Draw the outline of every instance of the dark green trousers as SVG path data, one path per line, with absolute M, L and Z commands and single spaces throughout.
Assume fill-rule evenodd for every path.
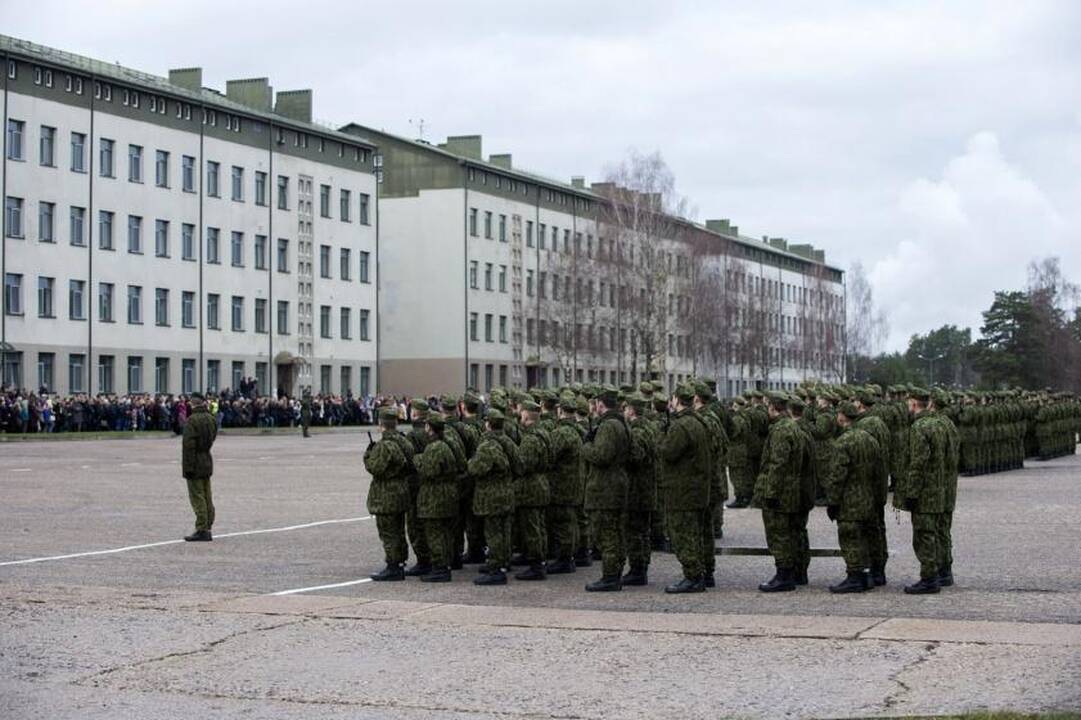
M 729 474 L 734 493 L 737 498 L 744 499 L 750 499 L 753 495 L 754 490 L 755 476 L 750 465 L 738 465 L 736 466 L 729 466 Z
M 511 554 L 512 519 L 510 514 L 488 515 L 482 518 L 484 525 L 483 533 L 487 543 L 487 557 L 486 568 L 493 571 L 500 570 L 505 571 L 509 566 Z
M 377 532 L 384 549 L 386 565 L 400 565 L 405 563 L 408 558 L 408 550 L 405 527 L 405 513 L 396 513 L 392 514 L 375 514 Z
M 633 510 L 626 513 L 625 537 L 628 563 L 631 569 L 647 569 L 649 565 L 651 556 L 651 539 L 652 513 L 648 511 Z
M 576 506 L 556 505 L 550 505 L 546 510 L 546 524 L 549 541 L 549 556 L 561 560 L 571 560 L 579 544 L 579 527 L 578 510 Z
M 871 565 L 870 543 L 872 536 L 876 530 L 873 522 L 838 521 L 837 528 L 839 546 L 846 565 L 846 571 L 850 573 L 863 571 Z
M 591 533 L 591 521 L 589 515 L 582 506 L 577 506 L 576 510 L 578 526 L 577 543 L 577 550 L 581 550 L 587 552 L 591 549 L 593 540 Z
M 517 507 L 515 513 L 515 530 L 517 534 L 517 540 L 520 544 L 519 548 L 527 560 L 532 564 L 537 564 L 545 561 L 547 557 L 547 533 L 545 519 L 546 507 Z
M 703 557 L 703 540 L 705 520 L 709 511 L 700 509 L 685 511 L 668 510 L 666 523 L 673 552 L 682 567 L 685 578 L 692 580 L 700 580 L 706 572 L 706 563 Z
M 438 568 L 450 568 L 455 549 L 454 536 L 457 520 L 454 516 L 443 518 L 423 518 L 426 538 L 430 548 L 432 565 Z
M 889 559 L 885 515 L 885 505 L 880 505 L 875 510 L 875 516 L 872 522 L 872 527 L 869 539 L 869 558 L 870 566 L 876 569 L 884 570 Z
M 208 531 L 212 528 L 215 517 L 215 508 L 212 500 L 211 477 L 187 479 L 189 501 L 195 516 L 195 530 L 200 531 Z
M 409 542 L 417 562 L 423 564 L 431 562 L 431 550 L 427 537 L 425 524 L 423 520 L 418 517 L 415 500 L 406 516 L 406 528 Z
M 624 532 L 624 513 L 619 510 L 593 510 L 591 514 L 591 527 L 594 540 L 602 556 L 602 573 L 604 577 L 616 577 L 622 575 L 626 556 Z
M 952 526 L 953 512 L 945 512 L 940 515 L 937 527 L 937 535 L 939 555 L 939 563 L 940 569 L 944 567 L 952 567 L 953 562 L 952 549 Z
M 715 534 L 715 529 L 721 526 L 723 522 L 723 502 L 715 505 L 712 501 L 704 514 L 702 526 L 702 558 L 705 574 L 713 574 L 715 570 L 715 549 L 716 545 Z M 718 511 L 720 511 L 720 520 L 718 520 Z
M 774 558 L 776 567 L 781 569 L 798 570 L 806 570 L 809 560 L 809 548 L 806 529 L 807 513 L 789 513 L 763 508 L 762 514 L 767 546 Z
M 925 580 L 937 577 L 940 570 L 943 557 L 939 544 L 939 533 L 942 522 L 940 513 L 930 513 L 912 512 L 911 517 L 913 532 L 913 550 L 920 564 L 920 577 Z

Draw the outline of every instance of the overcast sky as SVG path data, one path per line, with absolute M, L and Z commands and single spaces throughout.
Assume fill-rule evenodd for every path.
M 478 2 L 209 2 L 159 3 L 100 0 L 94 4 L 38 0 L 31 11 L 4 12 L 4 33 L 162 75 L 171 67 L 202 66 L 206 85 L 224 90 L 225 79 L 268 75 L 275 89 L 313 88 L 315 117 L 335 123 L 353 121 L 416 137 L 423 117 L 425 138 L 436 142 L 449 134 L 484 134 L 484 153 L 511 152 L 516 165 L 559 178 L 581 175 L 595 181 L 630 149 L 661 150 L 698 219 L 730 217 L 745 234 L 779 236 L 825 248 L 828 260 L 843 267 L 862 260 L 890 317 L 889 349 L 904 348 L 909 335 L 949 322 L 977 328 L 995 289 L 1022 287 L 1029 259 L 1057 254 L 1074 281 L 1081 278 L 1081 2 L 992 2 L 671 2 L 548 0 L 544 3 Z

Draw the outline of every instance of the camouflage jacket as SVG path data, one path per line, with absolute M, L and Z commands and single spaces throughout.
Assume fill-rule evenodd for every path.
M 490 431 L 482 437 L 473 456 L 468 463 L 468 471 L 474 482 L 474 490 L 472 506 L 473 513 L 478 516 L 488 516 L 508 514 L 513 511 L 513 488 L 509 461 L 498 436 L 502 435 L 502 431 Z
M 366 503 L 368 512 L 372 514 L 392 514 L 409 512 L 410 498 L 407 478 L 410 471 L 409 462 L 400 445 L 389 436 L 389 431 L 385 431 L 381 439 L 367 448 L 363 459 L 365 468 L 372 476 Z
M 839 506 L 839 522 L 868 522 L 874 519 L 878 504 L 875 497 L 875 489 L 880 462 L 880 450 L 878 441 L 868 432 L 852 425 L 837 438 L 831 476 L 827 484 L 827 495 L 829 504 Z
M 650 422 L 645 419 L 637 419 L 629 423 L 631 434 L 631 448 L 626 467 L 628 478 L 628 498 L 627 509 L 633 511 L 654 511 L 656 504 L 656 452 L 655 439 L 651 431 Z
M 805 482 L 806 463 L 812 462 L 812 452 L 805 434 L 791 417 L 779 416 L 772 422 L 763 450 L 760 471 L 755 484 L 755 499 L 761 505 L 780 512 L 795 513 L 809 511 Z M 813 508 L 813 486 L 810 493 Z
M 559 422 L 554 432 L 550 435 L 551 447 L 551 465 L 548 475 L 550 494 L 550 504 L 565 506 L 577 505 L 581 503 L 583 488 L 581 458 L 582 437 L 574 420 L 564 419 Z
M 544 507 L 548 505 L 550 493 L 547 473 L 550 463 L 550 442 L 546 432 L 538 425 L 523 426 L 521 434 L 521 442 L 518 448 L 523 467 L 523 474 L 515 481 L 515 507 Z
M 585 478 L 585 492 L 584 509 L 589 510 L 621 510 L 626 507 L 628 484 L 628 479 L 624 464 L 630 452 L 630 434 L 624 419 L 618 412 L 610 411 L 602 416 L 581 449 Z
M 660 463 L 659 482 L 666 510 L 681 511 L 703 510 L 709 505 L 711 480 L 713 476 L 713 453 L 707 427 L 694 415 L 694 411 L 687 409 L 672 415 L 667 431 L 662 435 L 658 451 Z
M 210 478 L 213 473 L 213 461 L 211 453 L 211 449 L 216 438 L 217 426 L 214 418 L 205 406 L 195 409 L 185 424 L 182 441 L 182 474 L 185 479 Z
M 414 459 L 420 484 L 417 500 L 417 515 L 421 518 L 446 518 L 456 516 L 458 511 L 458 462 L 451 447 L 441 437 L 430 441 L 423 452 Z
M 924 412 L 917 417 L 910 429 L 907 470 L 895 488 L 894 505 L 902 510 L 910 499 L 916 501 L 915 511 L 923 513 L 940 513 L 945 511 L 946 505 L 950 458 L 949 439 L 946 429 L 930 412 Z

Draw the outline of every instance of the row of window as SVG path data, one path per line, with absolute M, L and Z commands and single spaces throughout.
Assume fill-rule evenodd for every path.
M 57 303 L 56 277 L 37 276 L 37 317 L 47 319 L 56 317 Z M 4 273 L 4 313 L 15 316 L 24 314 L 23 274 Z M 88 300 L 86 280 L 69 279 L 68 285 L 67 317 L 72 320 L 82 321 L 87 319 Z M 115 322 L 115 305 L 116 287 L 114 283 L 98 282 L 97 320 L 104 323 Z M 128 284 L 126 295 L 126 317 L 129 325 L 144 324 L 144 286 Z M 171 298 L 174 294 L 167 288 L 154 288 L 154 324 L 163 328 L 171 325 Z M 229 311 L 230 329 L 235 332 L 245 332 L 247 318 L 246 297 L 233 295 L 230 299 Z M 184 328 L 196 328 L 196 291 L 181 291 L 180 296 L 180 325 Z M 222 295 L 209 292 L 206 296 L 205 327 L 210 330 L 221 330 Z M 255 298 L 253 332 L 269 333 L 268 299 Z M 279 335 L 290 335 L 290 301 L 278 300 L 276 304 L 276 330 Z M 340 307 L 338 338 L 346 340 L 353 338 L 353 308 Z M 360 308 L 357 315 L 359 321 L 357 339 L 364 341 L 371 340 L 369 309 Z M 332 338 L 332 306 L 320 306 L 320 335 L 325 338 Z
M 25 122 L 10 118 L 7 123 L 7 156 L 9 160 L 25 161 Z M 39 165 L 47 167 L 56 167 L 57 128 L 41 125 L 38 144 Z M 72 132 L 70 142 L 70 167 L 73 172 L 87 172 L 87 137 L 85 133 Z M 116 142 L 109 138 L 99 138 L 99 155 L 98 174 L 104 178 L 115 178 L 115 164 Z M 172 153 L 158 149 L 154 156 L 154 181 L 157 188 L 171 188 Z M 128 144 L 127 174 L 129 183 L 144 183 L 144 146 Z M 220 198 L 222 189 L 220 162 L 206 160 L 205 190 L 207 197 Z M 196 193 L 196 157 L 182 154 L 180 178 L 182 191 Z M 244 167 L 233 165 L 230 171 L 230 198 L 237 202 L 245 202 L 246 171 Z M 256 205 L 266 206 L 268 202 L 267 172 L 254 171 L 253 201 Z M 353 194 L 351 190 L 340 189 L 338 217 L 342 222 L 352 222 Z M 277 208 L 283 210 L 289 210 L 290 185 L 288 176 L 279 175 L 277 179 Z M 370 194 L 358 193 L 358 219 L 361 225 L 369 225 L 371 216 Z M 320 215 L 325 218 L 331 218 L 331 185 L 321 185 L 320 200 Z
M 491 171 L 470 167 L 468 171 L 469 182 L 486 186 L 490 185 L 497 189 L 505 189 L 510 192 L 525 195 L 530 193 L 531 186 L 526 182 Z M 592 202 L 584 198 L 576 197 L 569 194 L 548 188 L 539 188 L 543 193 L 543 197 L 547 202 L 564 206 L 571 205 L 582 211 L 588 211 L 592 209 Z
M 765 278 L 747 272 L 727 270 L 726 275 L 727 285 L 737 292 L 755 294 L 796 304 L 835 309 L 841 305 L 843 295 L 828 290 L 805 287 Z
M 495 315 L 491 314 L 484 314 L 484 341 L 489 343 L 496 342 L 495 337 Z M 475 341 L 480 341 L 479 326 L 479 322 L 480 318 L 478 312 L 470 312 L 468 329 L 470 340 Z M 505 315 L 498 315 L 498 343 L 509 343 L 508 336 L 508 317 Z

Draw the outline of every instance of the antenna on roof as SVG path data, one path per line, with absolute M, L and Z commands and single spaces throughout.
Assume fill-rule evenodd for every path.
M 425 122 L 423 118 L 417 119 L 419 120 L 409 119 L 409 124 L 416 127 L 419 140 L 424 140 L 424 136 Z

